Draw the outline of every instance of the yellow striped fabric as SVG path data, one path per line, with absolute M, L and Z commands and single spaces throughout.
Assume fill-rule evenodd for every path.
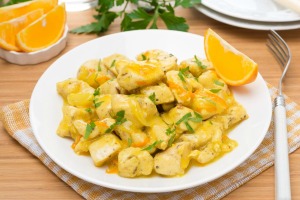
M 34 136 L 30 125 L 28 112 L 29 100 L 25 100 L 20 102 L 2 107 L 0 111 L 1 120 L 8 133 L 22 145 L 38 158 L 63 181 L 69 185 L 78 193 L 83 197 L 87 199 L 99 199 L 103 200 L 118 199 L 128 199 L 132 200 L 149 199 L 161 199 L 165 200 L 188 199 L 207 199 L 212 200 L 221 198 L 242 185 L 262 172 L 274 164 L 274 148 L 273 135 L 274 131 L 273 120 L 264 140 L 257 150 L 243 163 L 238 167 L 229 173 L 218 179 L 200 186 L 180 191 L 168 193 L 153 194 L 125 192 L 106 188 L 89 183 L 74 176 L 64 170 L 51 160 L 39 145 Z M 290 153 L 296 150 L 300 145 L 300 107 L 294 102 L 290 98 L 286 97 L 288 140 Z M 273 100 L 277 93 L 277 89 L 271 86 L 268 87 Z

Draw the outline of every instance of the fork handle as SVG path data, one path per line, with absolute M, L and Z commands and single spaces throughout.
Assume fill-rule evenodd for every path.
M 291 200 L 290 179 L 289 167 L 288 148 L 287 128 L 286 117 L 286 111 L 284 98 L 281 94 L 275 98 L 274 120 L 275 128 L 275 185 L 275 196 L 277 200 Z

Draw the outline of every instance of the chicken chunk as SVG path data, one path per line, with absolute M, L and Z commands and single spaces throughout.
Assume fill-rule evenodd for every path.
M 130 147 L 125 149 L 124 149 L 119 153 L 118 158 L 118 168 L 119 172 L 118 172 L 120 176 L 130 178 L 139 176 L 144 175 L 150 175 L 153 169 L 153 158 L 148 151 L 142 150 L 139 148 Z
M 112 100 L 112 95 L 108 94 L 104 94 L 106 95 L 99 95 L 95 96 L 94 100 L 94 104 L 96 108 L 96 112 L 100 120 L 111 117 L 112 108 L 111 104 Z
M 116 79 L 111 79 L 111 80 L 106 82 L 99 87 L 99 89 L 102 95 L 103 94 L 126 94 L 127 92 L 126 90 L 121 87 L 120 86 L 117 81 Z
M 182 175 L 185 173 L 185 169 L 188 167 L 190 161 L 189 154 L 190 154 L 192 149 L 190 143 L 186 142 L 179 142 L 181 143 L 176 143 L 172 146 L 163 152 L 156 154 L 154 158 L 154 168 L 157 173 L 161 175 L 167 176 L 171 176 Z
M 166 123 L 170 125 L 175 124 L 177 135 L 186 131 L 193 132 L 200 126 L 202 121 L 202 117 L 198 115 L 191 109 L 181 105 L 177 105 L 177 106 L 173 108 L 167 113 L 162 114 L 162 118 Z
M 188 66 L 189 71 L 194 75 L 192 76 L 198 77 L 205 71 L 209 70 L 207 69 L 212 69 L 212 65 L 209 61 L 205 59 L 201 59 L 201 58 L 195 55 L 193 58 L 188 59 L 181 62 L 178 68 L 181 69 L 187 68 Z
M 151 60 L 158 62 L 162 70 L 165 72 L 172 70 L 176 70 L 177 68 L 177 58 L 173 55 L 164 51 L 156 49 L 152 50 L 150 50 L 142 53 L 137 56 L 137 60 L 140 61 L 148 60 L 153 61 Z
M 96 88 L 98 87 L 107 81 L 113 78 L 115 76 L 109 72 L 106 68 L 103 63 L 100 59 L 91 59 L 93 60 L 89 60 L 82 64 L 78 72 L 77 77 L 80 80 L 82 80 L 88 83 L 91 87 Z
M 58 127 L 56 132 L 57 134 L 58 135 L 62 137 L 71 137 L 74 139 L 75 139 L 77 134 L 78 134 L 76 129 L 73 124 L 74 119 L 75 120 L 79 120 L 88 121 L 91 119 L 91 115 L 86 111 L 84 109 L 80 109 L 72 106 L 63 106 L 62 110 L 63 114 L 63 118 L 60 123 Z
M 102 61 L 104 65 L 107 69 L 108 70 L 112 72 L 115 76 L 118 76 L 118 73 L 116 69 L 116 65 L 115 65 L 117 61 L 122 60 L 128 60 L 129 62 L 129 59 L 125 56 L 121 54 L 113 54 L 109 56 L 104 58 L 103 59 Z
M 184 105 L 189 105 L 191 102 L 193 98 L 193 92 L 197 89 L 199 90 L 203 88 L 201 84 L 197 82 L 193 76 L 187 72 L 174 71 L 170 71 L 166 73 L 167 81 L 168 85 L 175 97 L 178 103 L 180 103 Z
M 95 126 L 88 137 L 89 138 L 94 138 L 99 135 L 104 135 L 109 127 L 113 124 L 115 123 L 115 119 L 110 118 L 106 118 L 102 120 L 100 120 L 93 122 Z M 86 130 L 88 123 L 82 120 L 75 120 L 74 119 L 73 124 L 77 130 L 80 135 L 85 136 Z
M 94 89 L 85 82 L 74 78 L 71 78 L 64 81 L 56 83 L 57 92 L 63 97 L 66 102 L 67 100 L 67 96 L 72 93 L 83 93 L 92 94 L 94 93 Z
M 120 86 L 125 89 L 129 91 L 132 90 L 142 87 L 147 86 L 154 85 L 159 82 L 163 79 L 164 73 L 163 71 L 156 62 L 138 61 L 136 61 L 136 62 L 123 60 L 121 61 L 116 62 L 116 66 L 118 70 L 119 74 L 118 72 L 117 80 Z
M 174 101 L 174 96 L 171 91 L 169 87 L 165 84 L 163 83 L 159 83 L 159 85 L 154 86 L 150 86 L 143 88 L 142 88 L 140 92 L 145 95 L 149 97 L 153 95 L 154 99 L 153 99 L 156 105 L 161 104 L 170 103 Z
M 162 141 L 157 145 L 156 146 L 157 148 L 163 150 L 165 150 L 168 146 L 169 141 L 171 137 L 171 132 L 170 134 L 166 131 L 170 128 L 169 127 L 159 116 L 156 120 L 154 125 L 146 129 L 147 133 L 154 138 L 155 138 L 156 141 Z
M 100 166 L 101 166 L 107 161 L 114 157 L 114 156 L 118 154 L 119 150 L 120 152 L 122 148 L 122 143 L 118 137 L 112 134 L 106 134 L 102 136 L 98 139 L 98 140 L 92 143 L 89 147 L 89 149 L 90 153 L 95 165 L 99 167 Z

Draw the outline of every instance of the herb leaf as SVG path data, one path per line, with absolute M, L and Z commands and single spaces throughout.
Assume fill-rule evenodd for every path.
M 160 15 L 161 19 L 163 20 L 166 25 L 168 29 L 172 30 L 187 31 L 188 31 L 189 27 L 186 23 L 186 20 L 182 17 L 178 17 L 172 12 L 165 12 L 161 14 Z
M 110 68 L 114 67 L 115 65 L 116 60 L 114 59 L 110 66 Z
M 181 119 L 176 122 L 176 125 L 178 125 L 182 122 L 187 121 L 192 115 L 190 112 L 186 114 L 181 118 Z
M 143 150 L 151 151 L 149 150 L 151 150 L 158 145 L 164 141 L 160 140 L 158 141 L 156 141 L 150 145 L 142 149 Z
M 129 148 L 132 144 L 132 138 L 128 138 L 127 145 Z
M 201 0 L 175 0 L 175 6 L 178 7 L 176 6 L 181 6 L 185 8 L 191 7 L 195 5 L 196 4 L 201 3 Z
M 218 93 L 221 89 L 210 89 L 210 92 L 214 93 Z
M 170 127 L 166 130 L 165 134 L 166 132 L 166 135 L 170 135 L 174 133 L 175 133 L 176 128 L 174 127 L 172 130 Z
M 101 95 L 100 94 L 100 88 L 98 88 L 94 91 L 93 96 Z
M 186 72 L 189 71 L 189 67 L 185 67 L 187 68 L 183 68 L 179 70 L 178 75 L 181 80 L 181 81 L 186 82 L 185 77 L 187 77 Z
M 155 92 L 153 92 L 148 98 L 155 104 L 156 104 L 156 99 Z
M 85 109 L 88 113 L 92 113 L 92 112 L 91 108 L 87 108 Z
M 90 122 L 92 123 L 87 124 L 85 132 L 84 139 L 88 139 L 89 135 L 91 134 L 95 127 L 96 126 L 94 122 Z
M 194 61 L 197 65 L 199 67 L 202 69 L 206 69 L 208 67 L 204 65 L 203 65 L 201 61 L 198 59 L 196 55 L 194 57 L 195 61 Z
M 117 125 L 121 125 L 123 123 L 127 121 L 127 120 L 128 119 L 124 118 L 125 114 L 125 112 L 126 111 L 122 110 L 118 112 L 117 111 L 116 118 L 116 122 L 111 125 L 105 132 L 105 133 L 109 133 L 112 132 Z
M 175 139 L 176 134 L 175 133 L 173 134 L 172 135 L 168 141 L 168 147 L 170 147 L 173 143 Z
M 222 86 L 223 88 L 224 84 L 225 83 L 218 81 L 220 80 L 214 80 L 214 84 L 220 86 Z

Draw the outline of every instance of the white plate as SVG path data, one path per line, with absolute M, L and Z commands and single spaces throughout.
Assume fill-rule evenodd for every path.
M 259 21 L 264 22 L 285 22 L 298 21 L 300 20 L 300 16 L 299 14 L 281 6 L 272 0 L 202 0 L 202 4 L 218 12 L 229 16 L 247 20 Z
M 137 54 L 143 51 L 151 49 L 162 49 L 175 55 L 180 61 L 184 59 L 192 57 L 196 54 L 204 58 L 203 40 L 202 36 L 182 32 L 162 30 L 142 30 L 140 31 L 132 31 L 119 33 L 106 36 L 90 41 L 75 48 L 59 58 L 46 70 L 37 83 L 31 96 L 30 109 L 30 121 L 36 138 L 41 146 L 50 157 L 60 166 L 72 174 L 89 182 L 106 187 L 120 190 L 136 192 L 164 192 L 180 190 L 200 185 L 213 180 L 229 172 L 239 165 L 252 154 L 262 141 L 268 129 L 270 123 L 272 110 L 270 96 L 266 85 L 260 74 L 254 83 L 241 87 L 232 88 L 236 98 L 246 109 L 249 115 L 249 119 L 243 122 L 230 133 L 229 137 L 237 140 L 239 144 L 237 148 L 217 161 L 205 167 L 192 167 L 184 176 L 175 178 L 165 178 L 157 176 L 131 179 L 119 177 L 118 175 L 105 173 L 105 167 L 101 168 L 95 167 L 90 157 L 76 155 L 71 148 L 72 140 L 62 138 L 56 135 L 56 130 L 62 117 L 61 109 L 63 104 L 62 98 L 56 93 L 56 83 L 71 77 L 75 77 L 80 64 L 89 59 L 96 58 L 102 58 L 114 53 L 120 53 L 134 59 Z
M 226 24 L 234 26 L 248 29 L 259 30 L 272 30 L 270 29 L 277 30 L 288 30 L 299 29 L 300 27 L 300 21 L 290 22 L 262 22 L 246 20 L 236 18 L 225 15 L 221 13 L 215 11 L 205 6 L 199 4 L 195 6 L 196 9 L 205 15 L 211 18 Z

